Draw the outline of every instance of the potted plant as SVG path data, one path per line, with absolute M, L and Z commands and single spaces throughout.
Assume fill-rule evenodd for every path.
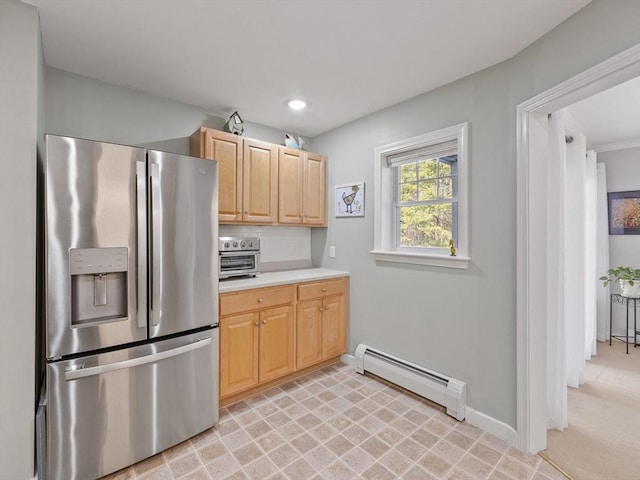
M 626 297 L 635 298 L 640 298 L 640 268 L 634 268 L 622 266 L 617 267 L 608 270 L 607 275 L 600 277 L 603 282 L 603 286 L 606 287 L 611 282 L 618 282 L 622 290 L 622 295 Z

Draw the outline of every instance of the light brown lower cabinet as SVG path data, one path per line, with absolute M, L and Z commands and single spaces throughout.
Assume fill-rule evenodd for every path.
M 281 307 L 270 309 L 260 312 L 259 370 L 259 382 L 265 382 L 294 371 L 294 310 L 292 304 Z
M 251 387 L 257 385 L 259 378 L 258 370 L 259 350 L 259 312 L 251 312 L 220 319 L 220 396 L 224 397 Z
M 281 377 L 290 376 L 293 372 L 311 367 L 324 361 L 337 357 L 346 351 L 346 329 L 348 288 L 347 277 L 335 279 L 220 294 L 220 399 L 240 394 Z
M 345 342 L 345 320 L 344 309 L 345 303 L 343 294 L 331 297 L 300 302 L 297 306 L 296 331 L 296 368 L 300 369 L 340 355 L 346 351 Z
M 294 286 L 257 289 L 220 295 L 220 397 L 222 398 L 241 392 L 257 385 L 292 372 L 295 366 L 294 351 Z
M 297 285 L 296 350 L 296 368 L 301 369 L 330 358 L 338 356 L 346 351 L 346 311 L 347 277 L 335 279 L 302 283 Z

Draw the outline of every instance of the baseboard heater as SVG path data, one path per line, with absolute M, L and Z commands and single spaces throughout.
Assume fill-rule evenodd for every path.
M 448 414 L 460 421 L 465 418 L 466 400 L 466 384 L 459 380 L 434 372 L 423 367 L 372 348 L 360 343 L 355 350 L 355 372 L 362 374 L 369 372 L 445 407 Z

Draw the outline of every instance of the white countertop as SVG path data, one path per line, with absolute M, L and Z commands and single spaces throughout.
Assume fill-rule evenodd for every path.
M 317 280 L 336 278 L 349 276 L 349 272 L 322 268 L 311 268 L 309 269 L 303 269 L 274 272 L 260 273 L 257 277 L 253 278 L 228 279 L 219 281 L 219 293 L 231 292 L 249 289 L 303 282 Z

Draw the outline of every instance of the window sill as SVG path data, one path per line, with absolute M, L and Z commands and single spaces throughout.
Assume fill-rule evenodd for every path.
M 389 251 L 382 251 L 374 250 L 369 252 L 374 256 L 376 261 L 413 264 L 422 265 L 461 269 L 467 269 L 470 261 L 470 257 L 460 256 L 434 255 Z

